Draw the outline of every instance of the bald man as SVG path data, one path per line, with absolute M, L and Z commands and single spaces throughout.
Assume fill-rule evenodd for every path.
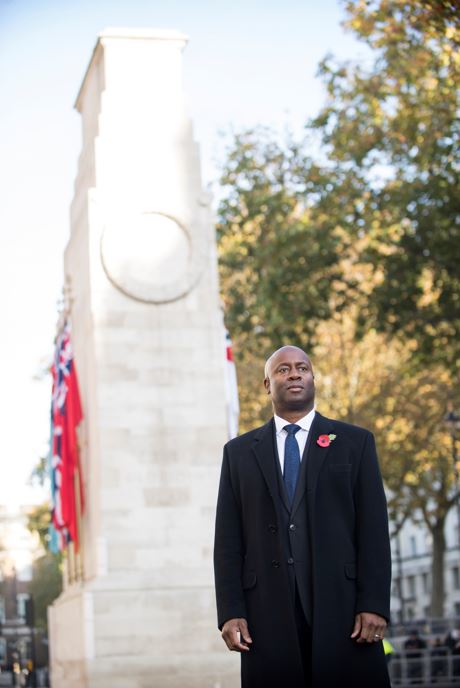
M 304 351 L 294 346 L 286 346 L 274 352 L 266 362 L 264 386 L 272 401 L 274 417 L 265 425 L 228 442 L 224 449 L 217 507 L 214 556 L 218 625 L 228 649 L 241 653 L 241 684 L 243 688 L 344 688 L 390 688 L 382 642 L 389 617 L 391 565 L 386 502 L 372 433 L 367 430 L 325 417 L 314 410 L 315 388 L 312 363 Z

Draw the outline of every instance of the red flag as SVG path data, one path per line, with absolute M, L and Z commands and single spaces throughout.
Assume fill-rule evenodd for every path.
M 53 501 L 52 519 L 54 527 L 61 534 L 61 549 L 70 541 L 74 542 L 77 552 L 79 544 L 77 496 L 75 490 L 76 478 L 78 474 L 80 508 L 83 513 L 84 506 L 84 495 L 82 482 L 77 434 L 77 428 L 82 419 L 82 412 L 77 377 L 70 336 L 70 326 L 67 321 L 57 339 L 54 362 L 52 367 L 53 381 L 52 416 L 52 483 Z

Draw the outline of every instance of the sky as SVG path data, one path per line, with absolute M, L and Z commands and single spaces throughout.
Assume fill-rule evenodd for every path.
M 320 82 L 315 78 L 318 62 L 329 52 L 341 59 L 364 59 L 365 48 L 339 25 L 345 14 L 340 0 L 121 0 L 0 0 L 0 420 L 2 431 L 2 453 L 0 459 L 0 504 L 12 509 L 45 500 L 44 492 L 26 483 L 35 464 L 47 451 L 49 428 L 50 379 L 45 372 L 51 360 L 62 281 L 63 251 L 69 235 L 69 211 L 81 142 L 79 114 L 72 108 L 99 32 L 109 27 L 176 29 L 185 33 L 191 39 L 183 55 L 187 106 L 194 123 L 195 138 L 201 143 L 204 182 L 217 192 L 218 162 L 223 156 L 222 134 L 262 124 L 280 131 L 287 126 L 299 134 L 306 119 L 316 113 L 325 97 Z

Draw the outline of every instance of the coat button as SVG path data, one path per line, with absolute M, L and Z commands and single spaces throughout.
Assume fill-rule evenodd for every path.
M 272 560 L 272 562 L 271 563 L 273 568 L 278 568 L 280 566 L 280 562 L 276 560 Z
M 294 564 L 294 560 L 293 558 L 289 558 L 287 561 L 288 564 L 290 565 Z
M 269 524 L 268 528 L 271 533 L 276 533 L 278 529 L 276 525 L 272 524 Z
M 295 524 L 291 524 L 290 523 L 289 528 L 291 531 L 295 531 L 296 530 L 296 526 Z

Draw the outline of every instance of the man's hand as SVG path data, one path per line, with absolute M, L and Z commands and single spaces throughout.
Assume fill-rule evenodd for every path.
M 355 615 L 355 622 L 351 638 L 356 638 L 358 643 L 365 643 L 379 642 L 384 639 L 387 623 L 383 617 L 373 613 L 363 612 Z
M 252 640 L 249 633 L 246 619 L 243 618 L 229 619 L 224 625 L 222 629 L 222 636 L 227 646 L 231 651 L 244 652 L 249 651 Z

